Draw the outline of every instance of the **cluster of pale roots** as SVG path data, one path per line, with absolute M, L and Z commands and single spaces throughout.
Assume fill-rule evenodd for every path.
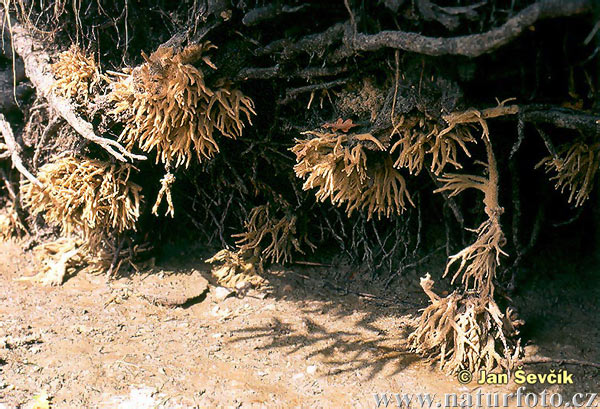
M 36 258 L 41 266 L 41 272 L 31 277 L 22 277 L 20 281 L 32 281 L 39 282 L 44 285 L 61 285 L 66 275 L 76 271 L 84 273 L 102 273 L 111 270 L 117 273 L 123 264 L 127 264 L 139 272 L 139 267 L 135 263 L 140 255 L 148 251 L 148 247 L 144 245 L 136 245 L 130 248 L 117 249 L 114 241 L 103 241 L 92 250 L 88 247 L 86 242 L 77 237 L 72 236 L 68 237 L 60 237 L 55 240 L 41 244 L 34 249 Z
M 313 250 L 317 247 L 308 240 L 305 234 L 300 240 L 297 236 L 296 225 L 297 217 L 293 215 L 287 215 L 281 218 L 272 218 L 267 204 L 253 208 L 245 225 L 245 232 L 232 236 L 240 239 L 236 242 L 241 254 L 249 253 L 263 258 L 272 262 L 287 262 L 292 260 L 292 250 L 304 254 L 301 244 L 305 244 Z
M 119 137 L 130 148 L 136 145 L 145 152 L 156 151 L 158 160 L 167 165 L 179 166 L 183 164 L 188 166 L 194 154 L 199 161 L 210 158 L 220 150 L 214 137 L 215 130 L 225 137 L 234 138 L 241 136 L 244 125 L 244 119 L 249 122 L 255 113 L 252 100 L 244 95 L 241 91 L 233 89 L 222 83 L 213 89 L 205 83 L 204 73 L 191 63 L 201 59 L 208 68 L 217 69 L 204 54 L 208 50 L 215 47 L 208 42 L 200 45 L 191 45 L 179 52 L 170 47 L 161 47 L 148 57 L 144 56 L 146 62 L 133 70 L 132 74 L 123 76 L 112 84 L 113 89 L 108 98 L 116 105 L 110 113 L 127 124 Z
M 94 88 L 99 85 L 101 78 L 99 69 L 93 57 L 85 55 L 78 46 L 73 45 L 70 49 L 59 54 L 57 61 L 51 66 L 52 72 L 56 80 L 53 85 L 53 90 L 59 95 L 66 98 L 75 100 L 78 104 L 83 105 L 90 102 L 90 97 L 94 92 Z
M 535 166 L 538 168 L 544 166 L 546 173 L 554 172 L 556 174 L 549 179 L 552 181 L 556 181 L 555 188 L 563 193 L 565 189 L 569 191 L 569 204 L 575 199 L 575 206 L 580 206 L 588 199 L 593 187 L 594 179 L 600 164 L 599 144 L 595 144 L 591 146 L 582 142 L 576 142 L 572 144 L 567 144 L 561 147 L 558 152 L 558 156 L 551 155 L 544 158 Z
M 308 139 L 296 140 L 296 144 L 291 150 L 296 156 L 297 163 L 294 167 L 296 176 L 305 179 L 303 190 L 316 189 L 316 199 L 322 202 L 328 199 L 336 206 L 346 205 L 346 211 L 349 216 L 356 210 L 366 210 L 369 220 L 375 213 L 379 217 L 384 216 L 389 217 L 394 214 L 401 214 L 406 208 L 407 203 L 413 204 L 405 179 L 394 167 L 390 157 L 386 156 L 383 161 L 376 161 L 374 165 L 367 165 L 367 143 L 378 151 L 384 151 L 383 145 L 370 134 L 326 133 L 312 131 L 304 133 L 314 137 Z
M 133 167 L 126 164 L 112 164 L 90 159 L 83 159 L 70 156 L 59 158 L 41 167 L 36 175 L 42 186 L 27 181 L 20 187 L 24 206 L 30 209 L 32 215 L 42 214 L 46 222 L 50 225 L 60 227 L 63 238 L 46 250 L 51 254 L 58 254 L 58 261 L 55 261 L 45 281 L 50 284 L 61 284 L 66 270 L 62 267 L 69 262 L 73 263 L 77 255 L 86 261 L 92 268 L 109 265 L 115 254 L 113 233 L 119 234 L 129 230 L 135 230 L 140 211 L 141 187 L 129 180 Z

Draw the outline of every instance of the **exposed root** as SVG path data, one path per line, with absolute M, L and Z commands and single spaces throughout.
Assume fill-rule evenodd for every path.
M 406 208 L 407 202 L 414 206 L 403 176 L 394 168 L 389 157 L 384 158 L 383 162 L 371 168 L 367 166 L 367 144 L 374 146 L 376 150 L 383 152 L 384 148 L 378 140 L 369 134 L 352 135 L 311 131 L 306 133 L 315 136 L 310 139 L 296 140 L 296 145 L 291 149 L 296 155 L 297 164 L 293 167 L 297 177 L 305 179 L 303 190 L 317 188 L 316 199 L 322 202 L 329 198 L 336 207 L 346 203 L 346 211 L 349 216 L 356 210 L 366 210 L 369 220 L 375 213 L 380 218 L 382 214 L 388 217 L 394 214 L 401 214 Z
M 232 288 L 243 287 L 247 285 L 251 285 L 258 288 L 263 286 L 267 283 L 264 278 L 257 274 L 255 264 L 252 259 L 246 259 L 241 251 L 234 252 L 226 249 L 218 251 L 212 258 L 205 261 L 212 264 L 221 263 L 221 265 L 213 267 L 212 272 L 213 275 L 221 285 Z
M 15 139 L 11 126 L 5 119 L 3 114 L 0 114 L 0 134 L 4 137 L 5 142 L 0 148 L 5 149 L 10 155 L 11 160 L 14 167 L 34 185 L 41 186 L 41 182 L 24 167 L 20 154 L 21 150 Z
M 212 157 L 219 149 L 214 134 L 215 129 L 225 137 L 234 138 L 241 136 L 244 125 L 244 117 L 250 123 L 251 115 L 255 114 L 252 100 L 244 95 L 239 90 L 231 89 L 223 84 L 213 90 L 204 81 L 204 72 L 190 64 L 201 58 L 208 68 L 217 69 L 203 53 L 216 46 L 207 43 L 189 46 L 179 53 L 173 47 L 161 47 L 146 59 L 146 63 L 134 69 L 132 74 L 114 83 L 109 98 L 116 106 L 110 113 L 127 123 L 120 137 L 130 149 L 136 144 L 145 152 L 157 151 L 157 162 L 173 163 L 176 168 L 184 163 L 187 167 L 194 155 L 201 161 Z
M 77 114 L 75 107 L 65 98 L 54 92 L 55 79 L 49 71 L 50 57 L 42 43 L 31 35 L 28 29 L 18 24 L 12 24 L 10 32 L 13 46 L 15 50 L 23 59 L 27 76 L 35 87 L 39 95 L 45 97 L 52 109 L 56 112 L 82 137 L 97 144 L 119 160 L 125 162 L 136 159 L 142 161 L 146 156 L 133 154 L 127 150 L 116 141 L 96 135 L 92 125 Z
M 594 4 L 594 0 L 571 0 L 567 2 L 560 0 L 542 0 L 531 4 L 509 19 L 502 25 L 483 33 L 473 34 L 448 38 L 430 37 L 411 32 L 395 31 L 383 31 L 373 34 L 354 33 L 349 23 L 346 27 L 344 41 L 352 51 L 374 51 L 388 47 L 432 56 L 447 55 L 461 55 L 471 57 L 476 57 L 492 51 L 508 43 L 537 22 L 544 19 L 575 15 L 591 12 Z
M 576 142 L 576 143 L 564 145 L 559 149 L 557 158 L 551 155 L 544 158 L 536 165 L 536 169 L 543 166 L 547 174 L 553 172 L 556 174 L 549 179 L 552 181 L 556 181 L 555 188 L 563 193 L 565 189 L 570 192 L 568 202 L 571 203 L 575 198 L 575 206 L 581 206 L 588 198 L 593 188 L 595 176 L 600 165 L 600 156 L 599 151 L 600 145 L 596 144 L 591 146 L 582 142 Z
M 308 239 L 307 237 L 297 238 L 296 224 L 297 218 L 292 215 L 287 215 L 279 219 L 271 217 L 268 205 L 264 205 L 253 208 L 247 221 L 245 227 L 246 231 L 244 233 L 232 235 L 240 239 L 235 243 L 238 245 L 240 253 L 254 254 L 272 262 L 282 262 L 284 263 L 292 261 L 292 250 L 305 255 L 301 244 L 305 244 L 313 251 L 316 247 Z

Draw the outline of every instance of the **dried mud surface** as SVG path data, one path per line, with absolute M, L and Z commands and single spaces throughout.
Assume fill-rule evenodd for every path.
M 70 277 L 62 287 L 49 288 L 13 280 L 37 272 L 32 256 L 18 242 L 0 242 L 0 408 L 31 408 L 33 396 L 43 391 L 49 395 L 54 408 L 374 408 L 373 393 L 460 393 L 477 391 L 478 384 L 460 385 L 454 377 L 443 375 L 420 358 L 405 351 L 405 340 L 419 309 L 427 302 L 418 285 L 418 272 L 409 272 L 394 288 L 384 291 L 379 283 L 357 282 L 350 285 L 357 291 L 376 295 L 380 298 L 363 297 L 337 290 L 321 269 L 296 266 L 271 269 L 269 294 L 252 290 L 243 296 L 216 300 L 214 280 L 200 257 L 185 253 L 158 263 L 152 271 L 108 281 L 105 277 L 83 274 Z M 598 299 L 600 284 L 566 286 L 561 278 L 534 281 L 514 298 L 528 324 L 527 353 L 559 359 L 600 360 L 600 315 Z M 581 366 L 539 365 L 525 367 L 528 372 L 565 368 L 574 374 L 574 386 L 547 388 L 568 395 L 577 392 L 600 392 L 600 370 Z M 173 282 L 185 283 L 185 276 L 193 277 L 197 286 L 192 300 L 177 308 L 152 301 L 148 294 L 161 295 L 160 276 L 171 286 Z M 482 391 L 514 392 L 517 386 L 513 383 L 505 386 L 484 387 Z M 198 273 L 206 279 L 208 291 L 203 292 Z

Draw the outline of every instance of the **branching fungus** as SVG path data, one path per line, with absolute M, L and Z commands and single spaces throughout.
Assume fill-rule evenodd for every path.
M 317 188 L 316 199 L 322 202 L 329 198 L 335 206 L 346 205 L 346 212 L 350 215 L 356 210 L 366 210 L 370 219 L 375 213 L 379 216 L 384 215 L 401 214 L 406 207 L 407 202 L 413 205 L 404 177 L 395 169 L 389 157 L 384 158 L 383 162 L 371 167 L 367 165 L 367 144 L 371 144 L 377 152 L 385 150 L 379 141 L 370 134 L 352 135 L 311 131 L 304 133 L 315 137 L 296 141 L 296 145 L 291 150 L 296 156 L 296 163 L 294 170 L 297 176 L 304 179 L 303 190 Z
M 25 206 L 30 208 L 31 214 L 43 214 L 44 219 L 51 225 L 60 226 L 64 235 L 79 233 L 92 249 L 111 233 L 121 233 L 127 230 L 135 229 L 142 197 L 140 193 L 141 187 L 129 181 L 132 165 L 120 164 L 116 165 L 94 160 L 71 157 L 63 157 L 41 167 L 37 176 L 44 187 L 40 187 L 27 181 L 23 185 L 21 189 Z
M 240 239 L 236 243 L 242 253 L 253 253 L 273 262 L 281 262 L 285 263 L 292 260 L 292 251 L 304 254 L 301 244 L 306 244 L 310 249 L 314 250 L 315 246 L 310 242 L 306 236 L 299 238 L 297 237 L 296 216 L 288 215 L 278 219 L 271 216 L 267 204 L 253 208 L 247 221 L 245 226 L 246 230 L 244 233 L 232 235 Z
M 52 64 L 52 72 L 56 80 L 52 87 L 57 94 L 66 98 L 71 98 L 81 105 L 88 103 L 95 87 L 99 84 L 101 79 L 98 67 L 93 56 L 86 56 L 78 46 L 74 45 L 68 50 L 63 52 L 58 55 L 58 59 L 56 63 Z
M 202 44 L 189 46 L 177 53 L 173 47 L 161 47 L 148 57 L 144 56 L 146 62 L 127 76 L 114 83 L 109 99 L 114 102 L 115 108 L 111 111 L 112 115 L 124 119 L 126 125 L 120 137 L 127 145 L 129 149 L 136 145 L 145 152 L 156 151 L 158 161 L 175 166 L 188 165 L 195 153 L 199 161 L 210 158 L 219 150 L 214 133 L 215 129 L 227 138 L 235 138 L 241 135 L 244 125 L 244 120 L 251 122 L 251 115 L 255 114 L 253 102 L 240 91 L 232 88 L 221 82 L 213 90 L 206 84 L 203 71 L 191 64 L 199 59 L 203 61 L 206 68 L 217 69 L 203 53 L 216 47 L 207 42 Z
M 557 158 L 551 155 L 544 158 L 535 166 L 538 168 L 544 166 L 546 173 L 554 172 L 556 174 L 549 179 L 552 181 L 556 181 L 555 188 L 563 193 L 566 190 L 570 191 L 568 200 L 570 204 L 575 198 L 575 206 L 581 206 L 588 198 L 594 184 L 594 179 L 600 164 L 599 144 L 595 144 L 591 146 L 582 142 L 576 142 L 576 143 L 564 145 L 559 149 Z

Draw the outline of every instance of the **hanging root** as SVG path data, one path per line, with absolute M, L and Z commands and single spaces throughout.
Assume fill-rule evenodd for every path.
M 216 47 L 207 42 L 203 44 L 189 46 L 180 52 L 171 47 L 161 47 L 148 57 L 144 56 L 147 61 L 128 75 L 113 83 L 113 90 L 108 97 L 116 106 L 110 114 L 127 124 L 120 137 L 130 149 L 135 145 L 145 152 L 157 151 L 157 160 L 165 164 L 173 163 L 176 168 L 184 163 L 187 167 L 194 155 L 200 161 L 210 158 L 220 150 L 214 137 L 215 130 L 225 137 L 234 138 L 241 136 L 244 125 L 244 119 L 250 123 L 251 115 L 255 114 L 253 102 L 239 90 L 231 89 L 222 83 L 213 90 L 206 84 L 203 71 L 190 64 L 201 58 L 205 68 L 217 69 L 203 53 Z
M 304 234 L 302 238 L 297 238 L 297 234 L 296 227 L 297 217 L 292 215 L 287 215 L 279 219 L 271 218 L 268 205 L 264 205 L 253 208 L 245 225 L 246 232 L 232 236 L 240 239 L 235 242 L 242 254 L 247 253 L 254 254 L 264 259 L 279 263 L 280 262 L 286 263 L 292 260 L 292 250 L 301 254 L 305 254 L 302 248 L 302 244 L 306 244 L 312 251 L 315 247 Z
M 349 216 L 356 210 L 366 210 L 369 220 L 375 213 L 379 217 L 402 213 L 406 208 L 407 202 L 414 206 L 404 178 L 393 166 L 391 159 L 387 155 L 381 163 L 377 162 L 372 168 L 367 165 L 367 144 L 374 146 L 376 151 L 383 151 L 384 149 L 380 142 L 370 134 L 352 135 L 311 131 L 306 133 L 315 136 L 309 139 L 296 140 L 296 145 L 291 149 L 296 155 L 295 175 L 305 180 L 303 190 L 317 188 L 316 195 L 317 200 L 322 202 L 328 199 L 336 206 L 346 205 L 346 211 Z
M 567 144 L 560 147 L 557 156 L 548 156 L 544 158 L 536 165 L 536 169 L 543 166 L 547 173 L 553 172 L 556 174 L 549 179 L 552 181 L 556 181 L 555 188 L 563 193 L 565 189 L 570 192 L 568 202 L 571 203 L 575 198 L 575 206 L 581 206 L 588 198 L 593 188 L 595 176 L 600 165 L 599 145 L 595 144 L 591 146 L 582 142 L 578 142 L 571 144 Z

